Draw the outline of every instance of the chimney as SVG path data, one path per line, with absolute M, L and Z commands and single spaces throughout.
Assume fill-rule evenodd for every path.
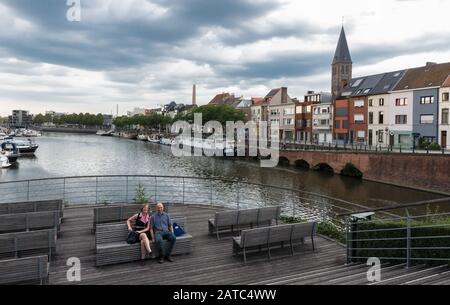
M 431 67 L 429 66 L 437 65 L 437 63 L 435 62 L 427 62 L 426 65 L 426 67 Z
M 287 103 L 287 89 L 288 91 L 287 87 L 282 87 L 281 90 L 281 103 Z
M 196 105 L 196 84 L 193 85 L 192 98 L 192 105 Z

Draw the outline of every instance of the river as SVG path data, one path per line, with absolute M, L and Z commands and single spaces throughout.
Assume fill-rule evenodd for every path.
M 441 197 L 432 193 L 367 181 L 361 181 L 349 178 L 312 171 L 299 170 L 291 167 L 261 168 L 258 163 L 224 158 L 192 157 L 177 158 L 172 155 L 170 147 L 132 140 L 98 136 L 60 133 L 45 133 L 43 137 L 37 138 L 36 143 L 40 146 L 34 157 L 20 157 L 18 164 L 12 168 L 0 170 L 0 181 L 10 181 L 54 177 L 92 175 L 128 175 L 132 174 L 185 176 L 226 178 L 298 189 L 321 194 L 353 202 L 370 207 L 374 207 L 413 202 Z

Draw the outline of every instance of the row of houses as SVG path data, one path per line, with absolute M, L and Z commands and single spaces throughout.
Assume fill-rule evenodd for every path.
M 276 124 L 280 126 L 279 138 L 282 142 L 311 143 L 353 144 L 357 143 L 374 146 L 414 147 L 418 142 L 435 143 L 450 150 L 449 98 L 450 88 L 450 63 L 437 64 L 429 62 L 425 66 L 360 77 L 352 77 L 353 64 L 344 29 L 342 28 L 331 66 L 331 93 L 308 91 L 301 101 L 288 95 L 288 89 L 284 87 L 271 90 L 265 97 L 245 99 L 241 97 L 237 98 L 232 94 L 224 93 L 217 95 L 209 104 L 228 104 L 246 111 L 247 119 L 259 123 L 265 120 L 269 125 Z

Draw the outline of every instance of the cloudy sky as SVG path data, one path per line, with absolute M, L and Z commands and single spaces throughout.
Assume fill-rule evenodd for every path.
M 198 100 L 200 104 L 207 103 L 216 93 L 229 92 L 246 96 L 264 96 L 272 87 L 288 86 L 291 97 L 301 97 L 306 90 L 330 90 L 330 66 L 343 18 L 354 63 L 354 76 L 424 65 L 425 61 L 450 62 L 450 28 L 448 24 L 450 0 L 340 0 L 316 0 L 312 1 L 284 0 L 81 0 L 81 22 L 69 22 L 66 17 L 68 8 L 66 0 L 0 0 L 0 115 L 9 115 L 12 109 L 26 109 L 36 113 L 52 110 L 62 112 L 114 112 L 118 103 L 120 114 L 135 107 L 155 107 L 173 100 L 183 103 L 190 103 L 193 82 L 198 84 Z

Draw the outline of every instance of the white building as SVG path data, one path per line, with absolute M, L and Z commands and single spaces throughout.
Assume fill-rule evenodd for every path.
M 314 142 L 321 144 L 324 143 L 332 143 L 333 139 L 333 109 L 332 105 L 330 100 L 330 102 L 325 102 L 316 105 L 312 105 L 312 123 L 313 121 L 312 128 L 313 138 Z
M 295 131 L 295 100 L 290 98 L 287 93 L 287 88 L 283 87 L 283 88 L 274 89 L 269 92 L 265 99 L 268 103 L 268 113 L 269 117 L 270 125 L 279 125 L 279 139 L 280 143 L 289 143 L 294 141 Z
M 450 120 L 449 116 L 450 106 L 450 75 L 440 90 L 439 95 L 440 99 L 439 100 L 439 118 L 440 116 L 439 125 L 439 130 L 438 134 L 439 138 L 439 143 L 441 147 L 446 149 L 450 149 Z

